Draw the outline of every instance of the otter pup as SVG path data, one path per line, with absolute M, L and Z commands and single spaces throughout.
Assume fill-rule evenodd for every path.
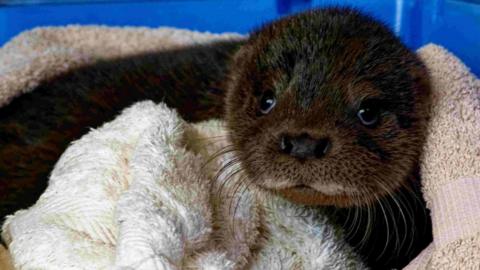
M 421 233 L 429 226 L 421 209 L 416 217 L 399 205 L 414 201 L 417 207 L 419 195 L 414 193 L 417 164 L 424 140 L 430 89 L 427 70 L 415 54 L 408 49 L 385 27 L 373 19 L 348 9 L 329 9 L 308 12 L 286 18 L 268 25 L 253 34 L 235 56 L 226 98 L 226 123 L 230 131 L 230 137 L 245 171 L 260 187 L 283 196 L 294 202 L 310 205 L 332 205 L 356 209 L 363 205 L 374 205 L 371 212 L 363 214 L 375 216 L 401 210 L 385 220 L 387 236 L 374 226 L 376 234 L 362 244 L 369 225 L 349 228 L 356 231 L 357 246 L 364 244 L 371 254 L 383 254 L 386 250 L 408 253 L 409 242 L 403 248 L 396 246 L 414 237 L 424 243 L 429 241 L 430 235 Z M 370 263 L 382 267 L 402 267 L 407 261 L 388 255 L 378 261 L 372 258 Z M 389 239 L 388 230 L 397 230 L 397 237 L 404 236 L 407 240 L 397 239 L 385 247 L 385 239 L 371 242 L 380 234 Z M 343 217 L 343 225 L 353 222 Z M 411 231 L 417 226 L 418 232 Z
M 382 269 L 405 266 L 431 239 L 425 206 L 417 196 L 416 168 L 423 142 L 429 96 L 428 74 L 422 62 L 382 24 L 354 10 L 333 8 L 309 11 L 273 22 L 252 33 L 247 41 L 224 42 L 173 51 L 149 54 L 110 61 L 103 61 L 71 71 L 45 82 L 32 92 L 22 96 L 0 110 L 0 172 L 3 189 L 2 216 L 16 209 L 32 203 L 44 188 L 48 173 L 68 143 L 84 134 L 87 130 L 113 118 L 121 109 L 138 100 L 149 99 L 177 108 L 185 119 L 195 121 L 216 118 L 225 119 L 229 132 L 229 138 L 247 175 L 266 191 L 280 194 L 293 202 L 330 208 L 346 231 L 352 244 L 371 266 Z M 404 235 L 406 239 L 392 241 L 392 235 Z M 376 234 L 368 234 L 368 230 L 375 230 Z M 418 232 L 425 227 L 428 233 Z

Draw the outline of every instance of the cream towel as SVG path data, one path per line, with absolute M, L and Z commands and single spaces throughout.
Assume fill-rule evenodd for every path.
M 207 160 L 227 146 L 225 130 L 220 123 L 210 122 L 193 125 L 186 123 L 164 104 L 156 105 L 146 100 L 128 108 L 116 119 L 89 133 L 69 147 L 58 161 L 51 175 L 48 187 L 34 206 L 8 217 L 3 228 L 3 236 L 9 246 L 15 267 L 19 269 L 174 269 L 273 269 L 364 269 L 363 265 L 350 246 L 345 244 L 341 233 L 318 208 L 301 207 L 255 189 L 244 175 L 233 173 L 239 168 L 219 169 L 234 159 L 234 154 L 221 155 L 212 161 Z
M 480 269 L 480 81 L 468 69 L 463 63 L 441 47 L 430 45 L 419 50 L 419 54 L 428 67 L 431 75 L 433 88 L 432 117 L 429 125 L 429 129 L 421 166 L 423 193 L 432 217 L 434 242 L 410 264 L 406 269 Z

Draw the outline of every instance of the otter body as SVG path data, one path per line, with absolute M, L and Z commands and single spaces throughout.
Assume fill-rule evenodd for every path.
M 262 190 L 278 194 L 296 203 L 328 208 L 347 232 L 350 242 L 373 268 L 401 268 L 431 241 L 428 216 L 418 188 L 417 166 L 423 142 L 429 97 L 428 73 L 420 60 L 385 27 L 371 18 L 350 9 L 321 9 L 287 17 L 267 25 L 252 33 L 247 41 L 232 41 L 97 63 L 67 72 L 42 84 L 33 91 L 18 98 L 0 110 L 0 182 L 2 197 L 1 216 L 31 204 L 45 187 L 48 174 L 68 143 L 84 134 L 89 129 L 112 119 L 123 108 L 136 101 L 147 99 L 164 102 L 177 109 L 186 120 L 193 121 L 221 118 L 226 121 L 233 150 L 237 152 L 242 169 Z
M 224 83 L 228 64 L 232 55 L 242 43 L 231 41 L 167 51 L 139 55 L 108 61 L 101 61 L 72 70 L 44 82 L 30 92 L 15 99 L 7 106 L 0 109 L 0 217 L 33 204 L 46 186 L 49 173 L 60 156 L 71 141 L 79 138 L 91 129 L 111 120 L 124 108 L 138 101 L 149 99 L 158 102 L 165 102 L 170 106 L 178 109 L 182 117 L 190 121 L 197 121 L 213 118 L 221 118 L 223 114 Z

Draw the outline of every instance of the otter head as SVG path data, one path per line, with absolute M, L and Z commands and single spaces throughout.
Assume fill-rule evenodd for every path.
M 365 204 L 393 191 L 404 184 L 417 161 L 422 147 L 428 106 L 429 86 L 427 71 L 417 56 L 408 49 L 386 27 L 369 17 L 348 9 L 323 9 L 291 16 L 265 26 L 251 35 L 249 39 L 235 57 L 228 87 L 226 116 L 230 139 L 247 174 L 258 187 L 278 193 L 295 202 L 309 205 L 330 204 L 344 206 Z

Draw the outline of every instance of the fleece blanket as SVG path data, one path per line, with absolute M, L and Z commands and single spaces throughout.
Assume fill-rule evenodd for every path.
M 480 269 L 480 200 L 478 195 L 480 191 L 480 149 L 478 140 L 480 131 L 480 103 L 479 99 L 480 83 L 457 58 L 439 46 L 427 45 L 418 51 L 419 55 L 426 63 L 432 78 L 433 94 L 432 115 L 427 142 L 422 160 L 422 180 L 424 196 L 432 213 L 434 242 L 410 264 L 406 269 Z M 238 38 L 238 34 L 223 36 L 171 29 L 165 29 L 86 27 L 73 26 L 62 28 L 43 28 L 24 33 L 0 49 L 0 105 L 6 104 L 14 97 L 30 90 L 42 80 L 74 66 L 100 59 L 106 59 L 120 55 L 126 55 L 138 52 L 180 46 L 222 38 Z M 33 255 L 23 251 L 13 231 L 27 233 L 32 226 L 20 226 L 15 224 L 17 217 L 32 211 L 36 206 L 28 210 L 19 212 L 9 218 L 9 222 L 3 227 L 3 238 L 8 243 L 15 265 L 22 266 L 17 261 L 18 252 L 28 260 L 33 259 Z M 110 236 L 103 239 L 106 248 L 112 245 L 115 234 L 103 232 Z M 67 230 L 75 230 L 78 219 L 71 219 L 69 225 L 59 227 Z M 39 250 L 50 244 L 47 242 L 36 243 Z M 2 253 L 2 263 L 8 262 L 8 258 Z M 101 232 L 103 227 L 89 227 Z M 41 222 L 49 222 L 49 218 L 43 218 Z M 79 238 L 85 235 L 80 231 Z

